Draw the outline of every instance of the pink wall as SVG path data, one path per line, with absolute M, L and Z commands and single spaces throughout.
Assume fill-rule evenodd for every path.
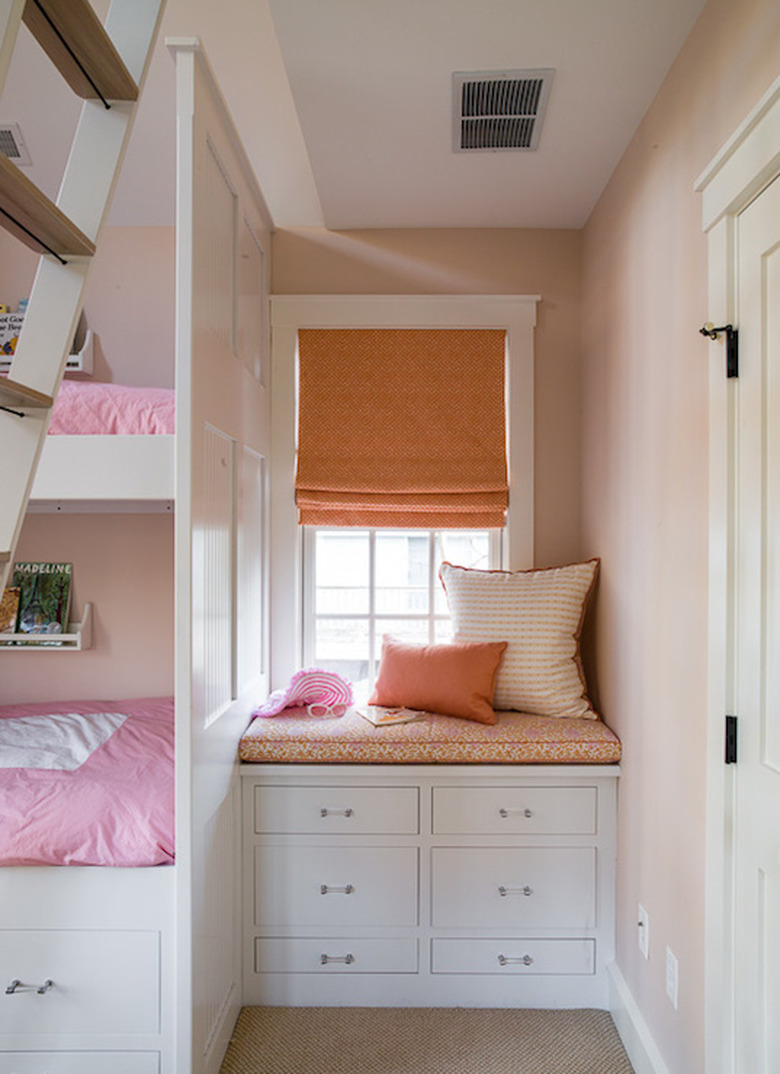
M 706 242 L 701 230 L 701 207 L 694 180 L 780 72 L 780 6 L 773 0 L 710 0 L 585 228 L 583 256 L 583 363 L 582 554 L 603 556 L 597 619 L 597 685 L 601 710 L 623 739 L 624 757 L 620 796 L 617 962 L 672 1074 L 699 1074 L 704 1071 L 704 913 L 706 676 L 707 666 L 707 374 L 714 354 L 696 330 L 708 319 Z M 680 1003 L 676 1012 L 665 996 L 664 953 L 668 944 L 680 961 Z M 640 900 L 651 915 L 651 956 L 643 961 L 636 944 L 636 906 Z
M 129 697 L 170 695 L 173 691 L 174 628 L 173 601 L 173 516 L 160 514 L 28 514 L 17 549 L 15 560 L 73 562 L 73 620 L 80 621 L 85 600 L 93 603 L 93 648 L 79 652 L 0 652 L 0 703 L 89 698 L 121 699 Z
M 123 384 L 170 387 L 174 385 L 175 277 L 175 231 L 173 227 L 110 227 L 104 229 L 90 274 L 84 304 L 87 321 L 97 335 L 95 379 Z M 38 260 L 36 254 L 0 229 L 0 302 L 16 307 L 19 299 L 30 295 Z
M 536 563 L 541 566 L 571 562 L 579 553 L 580 476 L 579 471 L 579 326 L 581 233 L 557 230 L 382 230 L 339 232 L 309 229 L 278 231 L 274 237 L 274 294 L 504 294 L 542 294 L 535 337 L 536 376 L 535 399 L 536 412 L 535 453 L 536 500 L 535 511 Z

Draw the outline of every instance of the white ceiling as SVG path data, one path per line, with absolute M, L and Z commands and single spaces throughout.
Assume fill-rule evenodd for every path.
M 220 0 L 170 0 L 111 215 L 111 223 L 156 225 L 173 223 L 174 116 L 173 64 L 164 44 L 164 36 L 200 36 L 227 100 L 277 227 L 326 226 L 333 229 L 423 227 L 582 227 L 706 0 Z M 452 72 L 554 67 L 555 73 L 538 151 L 459 153 L 452 152 Z M 0 105 L 0 122 L 20 122 L 33 159 L 30 178 L 55 194 L 78 109 L 27 37 L 20 41 Z M 92 0 L 101 16 L 108 0 Z

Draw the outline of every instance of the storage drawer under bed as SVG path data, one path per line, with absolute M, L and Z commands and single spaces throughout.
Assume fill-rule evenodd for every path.
M 0 1054 L 0 1074 L 160 1074 L 159 1053 L 153 1052 L 124 1053 L 116 1052 L 12 1052 Z
M 155 1034 L 160 1028 L 160 961 L 158 933 L 151 931 L 55 930 L 0 930 L 0 985 L 0 1034 Z

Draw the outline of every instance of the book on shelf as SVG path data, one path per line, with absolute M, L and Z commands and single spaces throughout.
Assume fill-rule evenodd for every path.
M 375 726 L 387 726 L 415 721 L 427 714 L 423 711 L 415 710 L 400 706 L 392 707 L 373 705 L 357 706 L 357 712 Z
M 72 588 L 72 563 L 15 562 L 12 576 L 12 587 L 18 587 L 20 592 L 15 632 L 22 634 L 56 635 L 67 632 Z
M 0 634 L 12 634 L 16 632 L 16 628 L 20 591 L 18 587 L 10 586 L 5 589 L 0 600 Z

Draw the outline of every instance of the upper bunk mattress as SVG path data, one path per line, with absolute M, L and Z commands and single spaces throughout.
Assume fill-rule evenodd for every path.
M 175 430 L 175 393 L 172 389 L 138 387 L 109 383 L 85 383 L 63 380 L 52 410 L 49 431 L 50 435 L 158 435 L 173 434 Z
M 270 718 L 256 717 L 242 736 L 239 751 L 241 761 L 258 763 L 504 764 L 611 764 L 619 762 L 621 750 L 618 738 L 601 720 L 540 717 L 513 712 L 499 712 L 495 725 L 487 725 L 464 719 L 430 714 L 410 723 L 375 727 L 351 708 L 343 717 L 312 717 L 303 708 L 288 708 L 280 715 Z
M 121 701 L 109 700 L 23 704 L 0 707 L 0 865 L 89 865 L 135 867 L 172 863 L 174 856 L 174 710 L 172 698 L 144 698 Z

